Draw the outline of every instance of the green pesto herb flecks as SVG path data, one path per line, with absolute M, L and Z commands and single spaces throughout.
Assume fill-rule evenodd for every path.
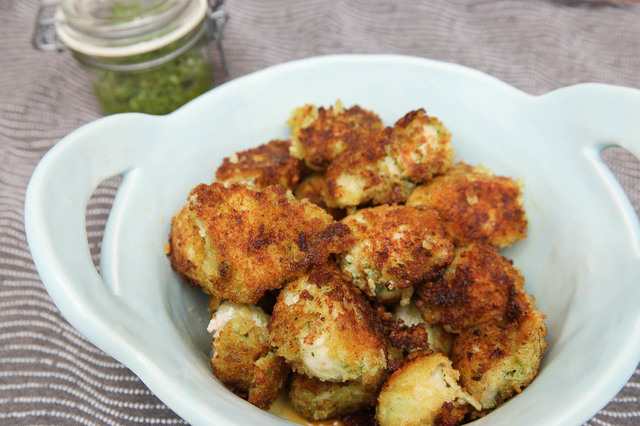
M 146 70 L 132 71 L 98 70 L 94 86 L 97 97 L 101 107 L 106 114 L 125 112 L 143 112 L 151 114 L 165 114 L 172 111 L 211 88 L 213 84 L 213 79 L 211 65 L 204 52 L 200 51 L 198 45 L 166 63 Z

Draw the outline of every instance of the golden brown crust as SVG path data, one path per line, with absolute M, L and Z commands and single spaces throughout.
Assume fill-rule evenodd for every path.
M 426 182 L 436 175 L 443 173 L 453 164 L 455 153 L 451 145 L 451 133 L 438 119 L 427 115 L 424 109 L 420 109 L 409 112 L 394 124 L 392 136 L 393 140 L 390 151 L 392 156 L 397 159 L 400 167 L 404 170 L 404 174 L 416 183 Z
M 211 359 L 211 366 L 216 376 L 231 390 L 238 395 L 246 399 L 248 390 L 252 386 L 255 376 L 254 365 L 256 361 L 268 353 L 270 349 L 268 343 L 268 330 L 264 327 L 257 327 L 251 319 L 239 317 L 231 320 L 223 327 L 218 336 L 212 343 L 213 355 Z
M 450 402 L 445 402 L 440 409 L 436 414 L 434 420 L 434 425 L 441 426 L 453 426 L 457 425 L 461 423 L 465 416 L 469 411 L 469 405 L 457 406 Z
M 211 365 L 215 375 L 231 390 L 239 396 L 262 409 L 268 409 L 277 397 L 289 374 L 289 368 L 281 357 L 277 356 L 270 348 L 268 330 L 265 324 L 257 324 L 251 316 L 235 315 L 216 334 L 212 343 L 213 355 L 211 359 Z
M 478 403 L 462 389 L 458 383 L 459 374 L 451 365 L 451 361 L 442 354 L 426 352 L 413 352 L 402 366 L 390 376 L 384 384 L 379 394 L 376 410 L 376 418 L 381 426 L 394 426 L 427 425 L 460 421 L 466 412 L 465 406 L 469 403 L 479 407 Z
M 332 261 L 325 264 L 314 267 L 308 273 L 288 283 L 281 291 L 273 311 L 272 319 L 269 326 L 272 346 L 277 347 L 277 353 L 288 361 L 294 371 L 329 381 L 359 380 L 365 385 L 374 382 L 383 374 L 386 367 L 386 348 L 380 325 L 372 309 L 359 290 L 352 285 Z
M 453 259 L 453 244 L 448 240 L 435 212 L 425 207 L 392 206 L 385 205 L 360 210 L 342 220 L 353 232 L 356 242 L 349 250 L 340 255 L 340 265 L 343 271 L 352 278 L 355 284 L 369 296 L 383 302 L 396 302 L 400 297 L 398 290 L 407 289 L 426 280 L 434 280 L 440 277 L 443 270 Z M 385 287 L 390 292 L 395 292 L 397 297 L 388 294 L 380 287 Z
M 328 207 L 325 202 L 322 194 L 326 183 L 324 173 L 314 172 L 304 178 L 295 189 L 294 192 L 295 197 L 300 200 L 307 199 L 312 203 L 322 208 L 334 217 L 335 220 L 339 220 L 345 217 L 346 213 L 344 209 Z
M 375 312 L 383 327 L 383 332 L 389 343 L 392 347 L 402 349 L 408 351 L 421 350 L 425 350 L 429 349 L 429 336 L 425 327 L 421 324 L 415 324 L 411 325 L 407 324 L 401 319 L 395 317 L 381 305 L 375 306 Z
M 268 410 L 278 396 L 288 377 L 290 370 L 288 366 L 281 357 L 277 356 L 274 352 L 270 352 L 256 361 L 254 370 L 255 376 L 248 393 L 247 401 L 262 409 Z
M 547 332 L 543 314 L 535 309 L 532 298 L 519 289 L 521 313 L 516 320 L 506 324 L 487 321 L 468 328 L 455 338 L 450 358 L 454 366 L 461 374 L 460 380 L 470 394 L 480 402 L 484 410 L 492 409 L 518 393 L 531 382 L 537 373 L 540 362 L 547 345 L 545 339 Z
M 336 106 L 316 108 L 310 104 L 294 110 L 291 118 L 288 122 L 292 129 L 291 137 L 295 145 L 294 151 L 299 153 L 298 158 L 303 159 L 308 166 L 316 170 L 325 169 L 334 158 L 349 146 L 376 133 L 384 127 L 378 116 L 374 113 L 361 108 L 356 105 L 348 109 L 343 109 L 339 101 Z
M 239 152 L 225 159 L 216 172 L 216 178 L 219 182 L 228 183 L 232 182 L 249 184 L 257 188 L 262 188 L 272 185 L 279 185 L 292 190 L 298 183 L 304 174 L 304 167 L 301 161 L 291 156 L 289 152 L 290 141 L 275 140 L 248 150 Z
M 359 206 L 368 203 L 376 205 L 381 204 L 404 203 L 417 183 L 422 183 L 447 170 L 453 163 L 455 154 L 450 142 L 450 131 L 436 118 L 427 116 L 423 109 L 409 112 L 393 126 L 351 145 L 333 160 L 326 172 L 326 189 L 323 196 L 327 205 L 341 207 Z
M 267 290 L 280 288 L 286 280 L 296 277 L 312 266 L 324 263 L 331 253 L 341 252 L 353 243 L 351 232 L 347 226 L 333 221 L 332 217 L 315 205 L 297 200 L 280 186 L 271 186 L 257 191 L 241 184 L 233 184 L 227 187 L 219 183 L 208 185 L 201 184 L 192 190 L 187 207 L 173 221 L 170 239 L 171 248 L 169 256 L 176 271 L 201 285 L 206 293 L 237 302 L 256 303 Z
M 437 211 L 452 240 L 457 244 L 476 242 L 487 243 L 502 248 L 513 244 L 525 238 L 528 224 L 521 198 L 521 189 L 518 183 L 509 178 L 496 176 L 487 170 L 479 167 L 473 167 L 464 163 L 458 163 L 443 175 L 437 177 L 425 185 L 415 188 L 407 201 L 407 205 L 423 205 L 431 207 Z
M 299 374 L 294 374 L 291 382 L 289 395 L 294 409 L 306 419 L 321 420 L 353 413 L 374 406 L 377 393 L 383 381 L 384 375 L 376 382 L 368 386 L 364 386 L 359 382 L 350 381 L 346 382 L 329 382 Z
M 327 169 L 326 174 L 326 184 L 323 196 L 327 205 L 334 207 L 343 207 L 356 206 L 370 202 L 374 204 L 390 204 L 404 202 L 410 193 L 414 186 L 410 181 L 401 179 L 399 175 L 393 177 L 385 160 L 387 153 L 387 148 L 391 143 L 390 134 L 391 128 L 386 128 L 378 134 L 372 135 L 367 139 L 350 145 L 344 152 L 337 156 Z M 390 156 L 389 163 L 396 163 Z
M 501 256 L 495 247 L 484 244 L 473 244 L 456 249 L 456 256 L 439 281 L 427 283 L 418 290 L 418 306 L 426 322 L 440 324 L 450 331 L 456 333 L 477 323 L 492 319 L 503 320 L 509 315 L 517 315 L 518 303 L 514 303 L 514 291 L 522 288 L 524 280 L 519 271 L 512 265 L 511 261 Z
M 185 282 L 192 286 L 196 286 L 207 279 L 206 275 L 202 270 L 202 265 L 211 259 L 205 246 L 205 240 L 201 237 L 199 228 L 195 220 L 195 215 L 187 203 L 172 219 L 171 232 L 169 238 L 168 246 L 165 252 L 169 259 L 173 270 L 177 272 Z M 216 303 L 214 298 L 213 308 L 217 309 Z

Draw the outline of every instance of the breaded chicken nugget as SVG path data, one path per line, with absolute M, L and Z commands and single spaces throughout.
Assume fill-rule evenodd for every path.
M 386 367 L 386 349 L 384 337 L 372 309 L 362 294 L 350 282 L 332 261 L 311 269 L 309 273 L 287 283 L 280 293 L 272 314 L 272 320 L 269 327 L 271 335 L 271 345 L 277 348 L 277 354 L 285 358 L 296 372 L 328 381 L 340 382 L 350 380 L 359 381 L 366 386 L 374 382 L 383 374 Z
M 272 185 L 259 191 L 236 183 L 227 187 L 219 182 L 208 185 L 201 184 L 191 191 L 189 202 L 172 220 L 169 256 L 173 269 L 190 282 L 201 285 L 206 293 L 241 303 L 256 303 L 267 290 L 280 288 L 286 280 L 293 278 L 307 270 L 310 266 L 324 263 L 331 253 L 341 252 L 353 243 L 351 232 L 346 225 L 333 222 L 332 217 L 320 208 L 306 201 L 298 201 L 282 187 Z
M 444 172 L 452 166 L 456 154 L 450 143 L 451 133 L 437 118 L 428 116 L 423 108 L 408 113 L 394 124 L 392 136 L 393 142 L 389 148 L 389 153 L 397 162 L 404 175 L 416 183 L 426 182 L 436 175 Z
M 376 114 L 361 108 L 357 105 L 345 110 L 338 100 L 335 105 L 326 109 L 322 107 L 318 108 L 313 105 L 306 105 L 295 109 L 287 123 L 291 128 L 291 137 L 292 141 L 291 154 L 298 159 L 304 160 L 308 167 L 315 170 L 324 170 L 333 159 L 351 144 L 383 129 L 384 125 Z
M 509 246 L 525 238 L 528 224 L 522 202 L 521 184 L 509 178 L 496 176 L 487 169 L 478 166 L 474 167 L 464 163 L 458 163 L 444 174 L 421 186 L 416 187 L 407 200 L 407 205 L 423 205 L 431 207 L 437 211 L 451 239 L 457 244 L 476 242 L 487 243 L 501 248 Z
M 334 207 L 358 206 L 370 202 L 374 204 L 388 204 L 405 202 L 415 185 L 429 180 L 435 175 L 443 173 L 453 164 L 455 154 L 450 142 L 451 134 L 445 126 L 435 118 L 427 116 L 424 110 L 420 109 L 407 114 L 397 122 L 394 126 L 351 145 L 330 164 L 326 173 L 326 186 L 323 196 L 327 205 Z
M 388 154 L 389 146 L 392 142 L 390 128 L 386 128 L 377 135 L 371 136 L 367 139 L 349 146 L 344 152 L 337 156 L 327 169 L 325 176 L 326 182 L 322 195 L 327 206 L 343 208 L 353 207 L 368 203 L 376 205 L 381 204 L 388 204 L 404 202 L 415 186 L 414 182 L 404 175 L 398 165 L 397 160 Z
M 215 374 L 230 390 L 255 405 L 263 409 L 268 409 L 276 398 L 288 375 L 289 370 L 282 358 L 278 356 L 271 350 L 267 325 L 269 321 L 269 316 L 257 306 L 226 301 L 220 304 L 218 310 L 214 313 L 207 329 L 214 337 L 212 344 L 213 353 L 211 364 Z
M 464 330 L 454 341 L 451 356 L 454 367 L 460 371 L 460 381 L 467 391 L 482 404 L 483 410 L 491 410 L 514 395 L 519 392 L 531 382 L 537 373 L 540 362 L 547 345 L 545 338 L 547 331 L 543 314 L 536 310 L 532 303 L 520 314 L 518 319 L 505 326 L 489 321 L 481 323 Z
M 519 270 L 513 266 L 511 261 L 501 256 L 496 248 L 485 244 L 471 244 L 467 246 L 457 248 L 455 257 L 439 281 L 427 283 L 417 291 L 418 299 L 416 303 L 427 323 L 443 325 L 450 332 L 458 333 L 471 326 L 490 319 L 504 319 L 515 294 L 514 290 L 521 290 L 525 282 Z
M 368 386 L 364 386 L 359 382 L 329 382 L 299 374 L 294 374 L 291 382 L 289 395 L 293 408 L 305 418 L 313 420 L 322 420 L 352 413 L 375 405 L 376 396 L 385 376 Z
M 294 192 L 295 197 L 300 200 L 307 199 L 312 203 L 324 209 L 333 216 L 335 220 L 340 220 L 347 214 L 343 209 L 327 207 L 322 194 L 325 183 L 325 177 L 323 173 L 318 172 L 314 172 L 304 178 L 295 189 Z
M 380 426 L 404 426 L 442 424 L 455 424 L 461 421 L 468 410 L 468 403 L 478 410 L 482 407 L 473 397 L 464 391 L 458 383 L 459 372 L 452 368 L 450 359 L 441 354 L 425 353 L 414 353 L 414 358 L 409 360 L 402 368 L 394 372 L 384 384 L 378 397 L 378 404 L 376 408 L 376 418 Z
M 301 161 L 291 156 L 289 152 L 290 141 L 274 140 L 255 148 L 233 154 L 232 156 L 224 159 L 222 164 L 216 172 L 216 178 L 218 182 L 228 184 L 233 182 L 246 184 L 258 188 L 262 188 L 272 185 L 280 185 L 292 191 L 304 175 L 304 167 Z
M 428 208 L 423 207 L 393 206 L 384 205 L 358 210 L 355 214 L 347 216 L 341 221 L 353 231 L 356 242 L 349 250 L 340 255 L 340 265 L 342 269 L 364 293 L 380 302 L 395 303 L 402 299 L 408 303 L 415 284 L 428 280 L 437 279 L 445 267 L 452 261 L 454 254 L 454 246 L 446 237 L 443 227 L 439 222 L 437 214 Z

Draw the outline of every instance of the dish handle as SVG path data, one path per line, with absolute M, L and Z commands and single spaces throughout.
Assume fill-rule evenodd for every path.
M 571 129 L 572 135 L 578 138 L 574 141 L 579 149 L 595 149 L 599 152 L 607 147 L 618 146 L 626 149 L 632 153 L 636 158 L 640 159 L 640 90 L 632 88 L 593 83 L 570 86 L 555 91 L 541 97 L 549 102 L 544 105 L 552 110 L 547 112 L 565 121 L 565 127 Z M 561 108 L 561 111 L 553 111 L 553 108 Z
M 551 108 L 561 106 L 566 110 L 551 113 L 563 120 L 563 124 L 570 132 L 562 137 L 571 142 L 572 149 L 577 149 L 584 160 L 585 172 L 581 183 L 590 189 L 594 195 L 599 192 L 595 188 L 602 188 L 602 193 L 609 192 L 618 200 L 616 204 L 627 227 L 627 233 L 636 251 L 640 256 L 640 224 L 637 213 L 616 177 L 601 156 L 602 151 L 611 147 L 621 147 L 640 160 L 640 90 L 631 88 L 592 83 L 572 86 L 550 93 L 551 98 L 560 97 L 564 99 L 554 99 L 547 105 Z M 603 182 L 607 187 L 602 187 Z
M 118 339 L 117 333 L 127 333 L 122 325 L 132 316 L 109 290 L 93 264 L 89 247 L 85 223 L 86 207 L 95 188 L 106 179 L 127 172 L 133 171 L 140 162 L 145 138 L 136 131 L 141 120 L 153 120 L 157 117 L 131 113 L 111 116 L 94 121 L 74 131 L 50 149 L 37 166 L 28 185 L 25 198 L 25 224 L 27 239 L 36 268 L 51 298 L 70 323 L 84 334 L 97 329 L 106 339 Z M 116 318 L 109 328 L 105 326 L 104 319 Z

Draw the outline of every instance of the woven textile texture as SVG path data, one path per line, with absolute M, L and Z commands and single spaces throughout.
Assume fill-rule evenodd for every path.
M 0 424 L 82 424 L 185 423 L 156 398 L 131 371 L 86 341 L 62 317 L 44 289 L 33 264 L 24 234 L 23 207 L 25 189 L 32 171 L 45 152 L 70 131 L 101 116 L 85 74 L 68 53 L 36 51 L 30 46 L 38 0 L 0 0 Z M 538 95 L 563 86 L 583 82 L 600 82 L 640 88 L 640 3 L 583 1 L 453 0 L 412 1 L 318 0 L 294 3 L 283 0 L 228 0 L 224 6 L 230 16 L 223 41 L 231 79 L 274 64 L 300 58 L 331 53 L 400 53 L 459 63 L 483 71 L 527 92 Z M 640 374 L 638 370 L 614 400 L 587 423 L 593 425 L 640 425 Z M 97 189 L 86 212 L 90 248 L 97 263 L 104 224 L 119 181 L 111 178 Z M 640 163 L 624 149 L 608 149 L 602 155 L 627 192 L 637 212 L 640 207 Z

